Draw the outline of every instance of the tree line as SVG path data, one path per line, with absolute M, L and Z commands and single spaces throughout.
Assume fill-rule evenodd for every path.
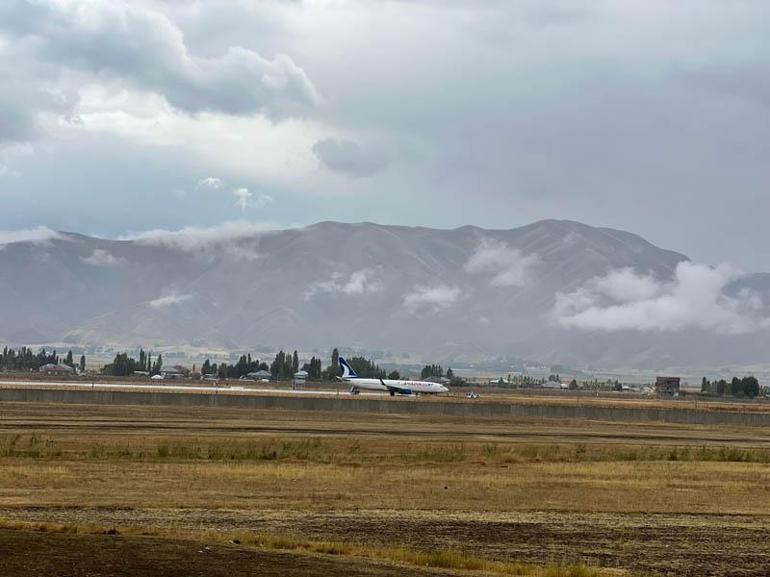
M 146 373 L 152 376 L 159 374 L 163 367 L 162 353 L 158 355 L 154 361 L 151 353 L 146 352 L 140 348 L 139 355 L 139 359 L 135 359 L 126 353 L 117 353 L 112 363 L 106 364 L 102 369 L 103 374 L 115 376 L 128 376 L 137 373 Z
M 75 362 L 71 349 L 64 357 L 60 357 L 55 350 L 48 352 L 43 348 L 35 354 L 30 347 L 23 347 L 15 349 L 5 346 L 0 357 L 0 371 L 22 372 L 37 371 L 43 366 L 48 364 L 52 364 L 56 365 L 61 364 L 66 365 L 81 372 L 85 371 L 86 361 L 85 355 L 81 355 L 79 362 Z
M 450 385 L 461 386 L 465 385 L 465 380 L 455 375 L 452 369 L 448 367 L 445 372 L 441 366 L 442 365 L 433 364 L 424 366 L 421 372 L 421 379 L 424 380 L 432 378 L 437 378 L 439 379 L 444 378 L 449 381 Z
M 223 363 L 211 363 L 209 359 L 206 359 L 201 367 L 201 374 L 215 376 L 222 379 L 228 379 L 232 378 L 237 379 L 248 374 L 262 370 L 269 371 L 269 366 L 265 363 L 258 360 L 259 359 L 252 358 L 251 354 L 242 355 L 237 362 L 233 364 Z
M 291 380 L 300 369 L 306 372 L 308 380 L 335 380 L 339 375 L 339 350 L 334 347 L 328 367 L 324 368 L 322 359 L 313 355 L 308 362 L 300 363 L 298 351 L 289 352 L 279 351 L 270 363 L 257 359 L 250 354 L 242 354 L 236 363 L 204 361 L 200 368 L 200 374 L 214 376 L 220 379 L 238 379 L 260 371 L 268 372 L 272 380 Z M 62 358 L 54 351 L 49 352 L 43 349 L 36 353 L 28 346 L 15 350 L 6 346 L 0 355 L 0 371 L 24 371 L 37 370 L 45 364 L 65 364 L 84 372 L 87 358 L 83 354 L 77 364 L 71 350 Z M 116 353 L 112 361 L 101 368 L 104 375 L 127 377 L 138 373 L 152 376 L 162 373 L 164 365 L 162 354 L 156 356 L 140 347 L 137 357 L 124 351 Z M 399 380 L 403 377 L 397 370 L 387 371 L 368 358 L 358 355 L 345 359 L 359 377 Z M 465 383 L 455 375 L 450 367 L 445 371 L 438 363 L 424 366 L 420 374 L 420 379 L 445 378 L 456 386 Z M 192 365 L 192 372 L 197 373 L 196 366 Z
M 729 382 L 723 379 L 712 381 L 703 376 L 701 387 L 701 392 L 707 394 L 719 396 L 725 396 L 753 398 L 759 395 L 760 391 L 760 386 L 758 380 L 753 376 L 747 376 L 742 378 L 734 377 Z

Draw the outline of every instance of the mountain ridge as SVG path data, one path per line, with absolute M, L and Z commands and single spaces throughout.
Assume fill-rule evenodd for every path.
M 640 289 L 662 291 L 677 281 L 682 263 L 692 262 L 683 254 L 655 246 L 639 235 L 607 227 L 594 227 L 574 221 L 549 219 L 510 229 L 486 229 L 470 225 L 449 229 L 325 221 L 301 228 L 261 231 L 250 228 L 193 229 L 120 240 L 103 239 L 62 231 L 46 240 L 4 244 L 0 249 L 0 340 L 13 344 L 32 339 L 118 346 L 194 344 L 242 349 L 259 346 L 321 348 L 337 345 L 411 353 L 426 358 L 449 359 L 480 354 L 511 355 L 582 366 L 660 366 L 761 361 L 767 331 L 718 336 L 688 325 L 677 331 L 635 330 L 601 330 L 566 328 L 553 321 L 560 294 L 576 302 L 615 274 L 633 294 Z M 757 300 L 770 290 L 770 277 L 758 275 L 735 280 L 734 295 L 750 289 Z M 598 308 L 606 295 L 593 298 Z

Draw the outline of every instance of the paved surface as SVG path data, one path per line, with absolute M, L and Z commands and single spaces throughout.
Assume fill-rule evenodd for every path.
M 220 386 L 163 384 L 127 383 L 113 383 L 95 382 L 91 383 L 79 382 L 53 381 L 5 380 L 0 380 L 0 387 L 27 388 L 55 388 L 62 387 L 85 390 L 132 390 L 166 392 L 205 392 L 209 393 L 226 392 L 265 394 L 314 395 L 349 395 L 348 385 L 340 386 L 339 390 L 316 390 L 252 387 L 248 387 L 240 385 Z M 366 391 L 359 395 L 387 396 L 387 392 Z

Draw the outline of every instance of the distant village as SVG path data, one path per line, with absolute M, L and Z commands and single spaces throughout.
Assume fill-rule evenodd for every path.
M 295 385 L 336 381 L 338 375 L 337 360 L 339 356 L 338 348 L 332 351 L 329 364 L 324 367 L 321 359 L 314 356 L 302 362 L 297 351 L 276 353 L 270 363 L 256 359 L 250 354 L 242 354 L 235 363 L 205 361 L 199 365 L 165 364 L 162 354 L 155 355 L 140 348 L 136 357 L 124 352 L 117 353 L 112 361 L 104 364 L 97 369 L 88 365 L 84 353 L 76 358 L 70 350 L 64 355 L 42 349 L 36 352 L 30 347 L 13 348 L 5 346 L 0 357 L 0 373 L 35 373 L 49 377 L 120 377 L 153 381 L 186 380 L 200 380 L 212 383 L 223 383 L 234 381 L 263 383 L 290 382 Z M 507 390 L 584 391 L 629 393 L 675 397 L 690 395 L 713 397 L 753 398 L 770 395 L 770 388 L 761 385 L 756 377 L 749 376 L 710 380 L 705 377 L 695 386 L 685 387 L 679 376 L 659 376 L 651 383 L 624 383 L 617 379 L 592 379 L 564 378 L 558 374 L 539 376 L 517 373 L 510 373 L 498 377 L 459 375 L 450 368 L 445 369 L 439 364 L 426 364 L 418 373 L 402 375 L 399 370 L 386 370 L 364 356 L 348 356 L 348 362 L 361 377 L 386 379 L 415 378 L 439 383 L 453 387 L 481 387 Z

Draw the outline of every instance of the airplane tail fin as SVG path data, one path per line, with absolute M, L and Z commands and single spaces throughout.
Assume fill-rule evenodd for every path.
M 342 372 L 341 378 L 345 379 L 350 378 L 355 378 L 358 376 L 354 370 L 350 366 L 344 358 L 340 356 L 338 359 L 339 365 Z

